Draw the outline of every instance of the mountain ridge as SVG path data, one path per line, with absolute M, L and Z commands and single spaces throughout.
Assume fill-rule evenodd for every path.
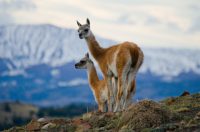
M 7 67 L 12 70 L 13 69 L 23 69 L 30 66 L 39 64 L 44 63 L 48 64 L 52 66 L 59 66 L 72 61 L 76 61 L 82 57 L 88 50 L 85 40 L 80 40 L 78 37 L 77 31 L 73 29 L 63 28 L 48 24 L 43 24 L 41 25 L 18 25 L 4 26 L 0 26 L 0 58 L 7 59 L 11 62 L 7 62 Z M 196 73 L 200 74 L 200 60 L 197 58 L 200 58 L 200 50 L 196 49 L 184 49 L 150 48 L 144 48 L 143 49 L 145 56 L 144 64 L 140 70 L 140 72 L 145 72 L 148 70 L 157 75 L 161 75 L 169 77 L 173 77 L 178 75 L 182 72 L 187 72 L 192 71 Z M 115 41 L 107 39 L 102 38 L 97 36 L 97 40 L 100 42 L 103 47 L 108 47 L 116 43 Z

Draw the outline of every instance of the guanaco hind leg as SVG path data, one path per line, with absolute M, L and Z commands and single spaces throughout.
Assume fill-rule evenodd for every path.
M 107 82 L 108 94 L 108 111 L 112 112 L 113 110 L 113 106 L 112 106 L 114 101 L 112 87 L 112 76 L 107 76 L 107 80 L 106 78 Z
M 133 69 L 129 68 L 129 70 L 126 76 L 126 78 L 125 85 L 126 83 L 123 96 L 121 106 L 122 104 L 122 109 L 125 110 L 127 106 L 128 100 L 127 100 L 129 95 L 130 97 L 131 95 L 131 90 L 133 87 L 133 81 L 135 80 L 135 76 L 134 71 Z
M 125 65 L 123 69 L 122 76 L 122 88 L 123 92 L 120 102 L 120 110 L 124 110 L 126 107 L 127 99 L 128 93 L 129 95 L 129 90 L 128 90 L 130 86 L 132 81 L 132 77 L 133 73 L 131 69 L 131 63 L 132 63 L 130 59 L 128 59 L 126 64 Z
M 115 108 L 116 104 L 117 93 L 118 85 L 118 78 L 117 77 L 113 77 L 112 80 L 113 84 L 112 82 L 113 92 L 113 96 L 114 100 L 113 104 L 113 108 Z
M 118 87 L 116 100 L 116 104 L 114 109 L 114 113 L 115 112 L 122 110 L 120 108 L 120 104 L 123 93 L 123 90 L 122 85 L 123 85 L 121 77 L 119 77 L 118 80 Z
M 102 105 L 102 112 L 106 112 L 107 110 L 107 103 L 105 101 Z
M 131 104 L 132 100 L 132 95 L 136 94 L 135 93 L 136 86 L 135 83 L 135 79 L 131 81 L 130 86 L 129 84 L 127 91 L 128 91 L 127 94 L 128 92 L 126 99 L 126 101 L 123 106 L 123 110 L 124 110 Z

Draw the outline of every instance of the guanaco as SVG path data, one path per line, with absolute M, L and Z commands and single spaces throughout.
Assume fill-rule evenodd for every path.
M 107 108 L 108 93 L 108 89 L 107 89 L 105 80 L 103 79 L 104 80 L 99 80 L 99 78 L 97 74 L 96 69 L 93 62 L 89 57 L 89 54 L 87 53 L 84 58 L 82 58 L 79 62 L 75 64 L 75 68 L 78 69 L 87 69 L 87 72 L 89 84 L 90 86 L 96 101 L 98 105 L 98 111 L 102 112 L 106 112 Z
M 108 90 L 108 107 L 109 111 L 115 111 L 113 112 L 119 111 L 126 108 L 127 104 L 127 97 L 129 94 L 130 90 L 132 87 L 133 81 L 135 81 L 136 75 L 143 62 L 144 55 L 141 49 L 135 43 L 131 42 L 125 42 L 106 48 L 101 47 L 95 38 L 95 37 L 90 28 L 90 23 L 89 19 L 87 19 L 85 24 L 81 24 L 77 20 L 77 23 L 79 27 L 78 31 L 80 40 L 81 39 L 85 39 L 87 43 L 90 52 L 94 58 L 97 62 L 104 76 Z M 114 78 L 114 83 L 114 87 L 112 84 L 112 78 Z M 117 90 L 117 92 L 113 92 Z

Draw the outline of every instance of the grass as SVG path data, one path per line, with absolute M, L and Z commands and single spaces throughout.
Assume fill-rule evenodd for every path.
M 84 114 L 80 117 L 78 117 L 71 119 L 53 119 L 45 123 L 51 123 L 55 124 L 53 128 L 46 128 L 46 131 L 67 131 L 71 132 L 78 131 L 85 131 L 89 132 L 98 131 L 121 131 L 127 132 L 131 131 L 152 132 L 177 131 L 200 131 L 200 94 L 193 94 L 195 95 L 182 96 L 184 97 L 170 98 L 166 99 L 160 102 L 156 102 L 152 101 L 144 100 L 130 106 L 126 111 L 115 113 L 105 113 L 91 112 Z M 8 132 L 14 130 L 19 130 L 23 131 L 27 130 L 27 125 L 32 126 L 33 130 L 36 129 L 36 125 L 33 124 L 39 124 L 39 131 L 44 124 L 39 123 L 35 120 L 26 125 L 22 127 L 17 127 L 9 129 Z

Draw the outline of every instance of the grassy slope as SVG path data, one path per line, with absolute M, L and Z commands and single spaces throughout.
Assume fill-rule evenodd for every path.
M 89 132 L 90 131 L 125 131 L 130 132 L 134 130 L 137 131 L 141 131 L 145 132 L 152 131 L 193 131 L 195 130 L 200 131 L 200 94 L 190 95 L 181 97 L 173 98 L 169 98 L 160 102 L 156 102 L 147 100 L 144 100 L 130 106 L 127 110 L 123 112 L 113 113 L 101 113 L 93 112 L 87 113 L 79 117 L 71 119 L 44 119 L 40 121 L 33 120 L 28 124 L 24 126 L 20 127 L 14 127 L 6 131 L 30 131 L 34 130 L 41 131 L 39 130 L 48 131 L 81 131 L 79 132 L 85 131 Z

